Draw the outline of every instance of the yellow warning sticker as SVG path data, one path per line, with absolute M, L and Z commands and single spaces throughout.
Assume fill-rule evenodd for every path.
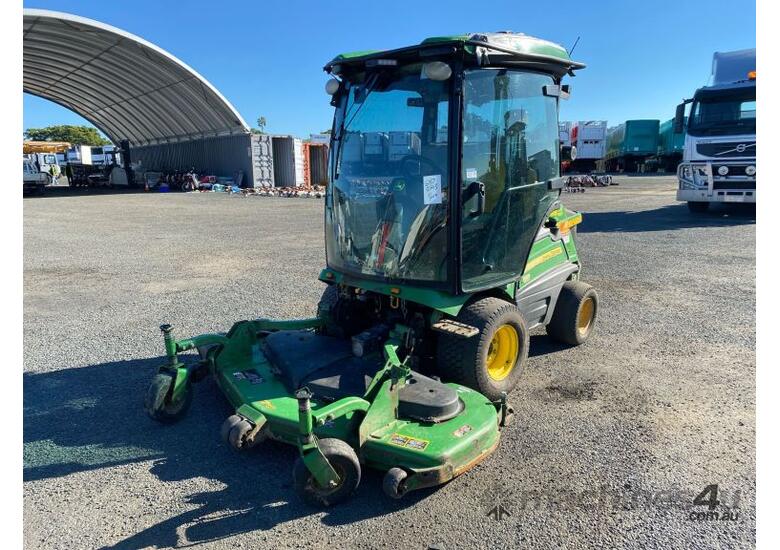
M 397 446 L 410 448 L 415 450 L 424 451 L 431 441 L 414 438 L 396 433 L 391 435 L 389 441 L 390 443 Z
M 263 400 L 258 403 L 263 407 L 268 409 L 273 410 L 277 407 L 271 402 L 267 400 Z

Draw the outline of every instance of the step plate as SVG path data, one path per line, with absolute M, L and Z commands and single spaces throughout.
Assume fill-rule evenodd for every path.
M 450 334 L 464 338 L 470 338 L 479 334 L 479 329 L 473 326 L 450 319 L 442 319 L 430 326 L 434 331 Z

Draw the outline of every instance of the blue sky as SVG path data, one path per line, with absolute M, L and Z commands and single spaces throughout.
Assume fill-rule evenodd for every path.
M 473 0 L 372 2 L 368 0 L 345 2 L 274 0 L 245 2 L 163 1 L 134 0 L 130 5 L 124 2 L 39 0 L 24 2 L 24 6 L 68 12 L 108 23 L 149 40 L 183 60 L 210 81 L 235 106 L 251 126 L 260 115 L 266 116 L 268 132 L 303 136 L 329 128 L 332 112 L 323 89 L 326 78 L 321 67 L 337 53 L 354 50 L 392 48 L 416 43 L 427 36 L 501 30 L 522 32 L 570 46 L 581 36 L 573 57 L 589 66 L 569 81 L 573 90 L 572 98 L 562 106 L 561 120 L 607 119 L 611 126 L 630 118 L 672 118 L 676 104 L 708 80 L 712 52 L 755 47 L 755 2 L 742 0 L 654 1 L 570 1 L 545 2 Z M 24 127 L 86 123 L 82 118 L 56 105 L 24 94 Z

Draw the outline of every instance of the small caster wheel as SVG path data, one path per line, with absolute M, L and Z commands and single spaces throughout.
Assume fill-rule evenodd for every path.
M 191 405 L 193 393 L 192 386 L 188 382 L 183 394 L 175 401 L 171 400 L 171 395 L 174 383 L 174 376 L 169 373 L 161 372 L 154 377 L 147 391 L 144 405 L 148 415 L 153 419 L 162 423 L 174 423 L 183 417 Z
M 243 417 L 234 414 L 228 417 L 223 423 L 220 430 L 220 435 L 222 440 L 226 443 L 230 443 L 229 435 L 232 428 L 241 422 L 244 421 Z
M 404 482 L 408 476 L 407 472 L 400 468 L 394 467 L 387 471 L 387 472 L 383 479 L 382 487 L 385 494 L 394 499 L 400 499 L 406 494 L 406 488 Z
M 310 506 L 325 507 L 337 504 L 344 501 L 350 497 L 359 484 L 361 476 L 361 467 L 355 451 L 344 441 L 333 438 L 319 440 L 318 444 L 320 449 L 341 479 L 338 483 L 330 487 L 321 487 L 311 473 L 304 462 L 302 457 L 298 458 L 293 469 L 293 483 L 296 491 Z
M 514 408 L 511 405 L 507 404 L 506 408 L 503 414 L 499 416 L 499 427 L 502 428 L 506 427 L 512 424 L 515 414 Z
M 256 430 L 254 425 L 244 418 L 238 415 L 231 415 L 223 424 L 221 431 L 222 438 L 229 444 L 232 449 L 239 451 L 250 449 L 265 439 L 265 434 L 263 428 Z

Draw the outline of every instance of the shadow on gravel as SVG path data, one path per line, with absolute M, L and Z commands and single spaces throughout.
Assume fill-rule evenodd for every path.
M 656 209 L 630 212 L 624 211 L 583 213 L 583 222 L 577 227 L 577 232 L 634 232 L 661 231 L 682 229 L 755 224 L 756 212 L 754 205 L 731 204 L 727 205 L 715 204 L 707 213 L 691 213 L 685 203 L 660 207 Z
M 149 419 L 143 410 L 143 397 L 152 374 L 165 359 L 159 358 L 115 362 L 43 373 L 24 373 L 24 480 L 28 482 L 111 467 L 153 461 L 149 471 L 164 483 L 204 478 L 212 481 L 213 490 L 186 495 L 187 510 L 128 537 L 111 547 L 116 549 L 179 546 L 183 535 L 190 544 L 212 541 L 252 531 L 269 529 L 280 523 L 323 512 L 301 503 L 292 487 L 291 471 L 298 452 L 291 446 L 270 442 L 253 451 L 240 454 L 232 451 L 220 440 L 219 429 L 222 422 L 232 411 L 211 378 L 196 385 L 193 405 L 188 415 L 176 425 L 162 426 Z M 381 473 L 365 471 L 354 499 L 325 512 L 320 521 L 328 525 L 342 525 L 386 514 L 413 505 L 432 493 L 432 489 L 412 493 L 398 502 L 385 497 L 381 489 Z M 116 485 L 130 479 L 121 474 L 114 476 L 101 475 L 94 483 L 108 480 L 105 490 L 113 492 L 120 498 L 124 488 Z M 167 517 L 165 500 L 157 501 L 154 494 L 148 494 L 149 510 L 159 508 L 160 517 Z
M 46 188 L 43 193 L 25 193 L 23 198 L 35 198 L 39 199 L 76 196 L 80 197 L 85 196 L 98 196 L 120 194 L 131 194 L 144 193 L 144 189 L 136 187 L 132 188 L 124 187 L 118 187 L 114 188 L 104 187 L 92 188 L 80 186 L 73 187 L 61 185 Z
M 558 352 L 571 348 L 570 345 L 556 341 L 545 334 L 536 334 L 530 336 L 529 352 L 528 357 L 536 357 Z

